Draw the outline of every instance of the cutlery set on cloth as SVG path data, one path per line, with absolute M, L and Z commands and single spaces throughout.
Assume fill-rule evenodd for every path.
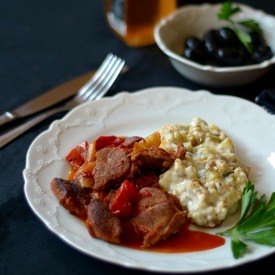
M 0 129 L 3 128 L 5 124 L 36 114 L 34 117 L 13 128 L 0 136 L 0 148 L 5 146 L 25 132 L 45 119 L 57 113 L 64 111 L 68 111 L 77 106 L 85 102 L 102 98 L 106 94 L 121 72 L 125 64 L 125 60 L 111 53 L 109 53 L 96 72 L 90 72 L 82 76 L 73 79 L 52 89 L 25 103 L 12 111 L 8 111 L 0 116 Z M 268 89 L 263 91 L 255 98 L 255 102 L 272 114 L 275 114 L 275 89 Z M 63 105 L 53 108 L 49 108 L 65 100 L 67 100 Z
M 48 91 L 37 97 L 27 102 L 9 113 L 9 110 L 0 116 L 0 127 L 2 127 L 8 123 L 34 114 L 44 110 L 47 110 L 40 113 L 36 116 L 0 136 L 0 149 L 22 134 L 45 119 L 54 114 L 64 111 L 68 111 L 77 106 L 88 101 L 95 100 L 102 98 L 108 91 L 121 72 L 125 64 L 125 60 L 111 53 L 109 53 L 104 60 L 101 65 L 95 73 L 88 73 L 85 75 L 74 79 Z M 48 108 L 71 97 L 72 98 L 65 102 L 64 105 L 49 109 Z

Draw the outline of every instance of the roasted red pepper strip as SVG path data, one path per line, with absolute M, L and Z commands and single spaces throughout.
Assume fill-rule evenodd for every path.
M 114 136 L 101 136 L 97 138 L 95 142 L 96 150 L 99 150 L 105 147 L 112 146 L 117 146 L 121 144 L 125 139 L 126 138 Z
M 65 158 L 65 159 L 69 161 L 72 166 L 76 169 L 78 169 L 85 161 L 85 160 L 89 146 L 88 142 L 86 141 L 85 141 L 80 144 L 76 146 L 69 152 Z
M 127 180 L 124 180 L 120 186 L 116 191 L 115 196 L 112 200 L 109 206 L 111 212 L 115 215 L 121 218 L 127 218 L 133 215 L 133 208 L 135 203 L 137 199 L 137 192 L 136 188 L 134 184 Z

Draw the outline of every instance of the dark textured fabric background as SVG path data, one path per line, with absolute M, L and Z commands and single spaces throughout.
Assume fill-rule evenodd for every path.
M 0 113 L 14 108 L 46 90 L 84 73 L 96 69 L 108 52 L 113 52 L 125 58 L 130 68 L 128 73 L 120 77 L 110 91 L 110 95 L 123 90 L 133 92 L 140 89 L 155 86 L 177 86 L 184 87 L 194 90 L 205 88 L 186 79 L 177 73 L 166 58 L 155 45 L 137 49 L 127 47 L 118 39 L 112 33 L 105 22 L 103 6 L 103 0 L 49 0 L 45 1 L 25 0 L 0 0 Z M 40 274 L 70 275 L 77 274 L 143 274 L 147 272 L 136 270 L 131 270 L 101 261 L 83 254 L 69 246 L 48 230 L 32 211 L 26 201 L 23 191 L 23 181 L 22 172 L 25 166 L 25 159 L 28 148 L 34 138 L 48 127 L 50 122 L 62 116 L 59 114 L 38 125 L 28 132 L 0 151 L 0 274 Z M 214 93 L 235 95 L 254 101 L 255 97 L 263 90 L 275 86 L 275 71 L 273 68 L 269 73 L 257 81 L 249 85 L 232 89 L 209 89 Z M 262 272 L 267 271 L 267 265 L 273 266 L 275 255 L 265 258 L 246 265 L 223 271 L 223 275 L 251 273 L 256 269 Z M 251 1 L 240 1 L 275 15 L 275 3 L 269 0 Z M 210 274 L 218 274 L 221 272 L 213 272 Z

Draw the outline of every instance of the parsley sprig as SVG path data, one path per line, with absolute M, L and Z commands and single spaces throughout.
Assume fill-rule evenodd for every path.
M 231 18 L 236 14 L 242 11 L 240 7 L 238 6 L 233 6 L 232 1 L 225 1 L 221 7 L 217 15 L 218 19 L 222 20 L 227 21 L 233 30 L 236 34 L 241 43 L 245 46 L 245 47 L 250 53 L 253 49 L 252 44 L 252 40 L 251 35 L 247 32 L 242 29 L 244 28 L 251 31 L 261 32 L 262 31 L 260 27 L 259 23 L 252 19 L 243 20 L 239 21 L 235 21 Z
M 227 230 L 216 233 L 219 235 L 226 235 L 231 236 L 231 247 L 233 254 L 234 258 L 239 258 L 243 256 L 248 250 L 248 246 L 245 242 L 249 241 L 270 246 L 275 246 L 275 192 L 273 192 L 268 202 L 265 194 L 258 198 L 258 193 L 255 189 L 254 185 L 249 181 L 243 191 L 242 196 L 241 209 L 239 221 L 231 228 Z

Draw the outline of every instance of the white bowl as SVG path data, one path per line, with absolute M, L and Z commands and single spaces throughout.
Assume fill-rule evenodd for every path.
M 228 24 L 222 21 L 217 18 L 217 14 L 222 4 L 207 4 L 199 5 L 187 5 L 177 9 L 175 12 L 164 18 L 157 24 L 154 30 L 154 35 L 156 43 L 161 50 L 168 56 L 172 64 L 177 71 L 184 76 L 195 82 L 208 86 L 218 87 L 243 85 L 258 79 L 271 69 L 275 62 L 275 55 L 270 59 L 258 64 L 230 67 L 220 67 L 200 64 L 192 61 L 182 56 L 185 39 L 189 36 L 195 36 L 201 38 L 209 30 L 214 28 L 217 29 Z M 235 15 L 234 19 L 238 20 L 245 19 L 255 19 L 260 25 L 267 43 L 275 54 L 275 17 L 267 14 L 262 11 L 254 9 L 246 5 L 238 3 L 233 3 L 242 9 L 241 13 Z

